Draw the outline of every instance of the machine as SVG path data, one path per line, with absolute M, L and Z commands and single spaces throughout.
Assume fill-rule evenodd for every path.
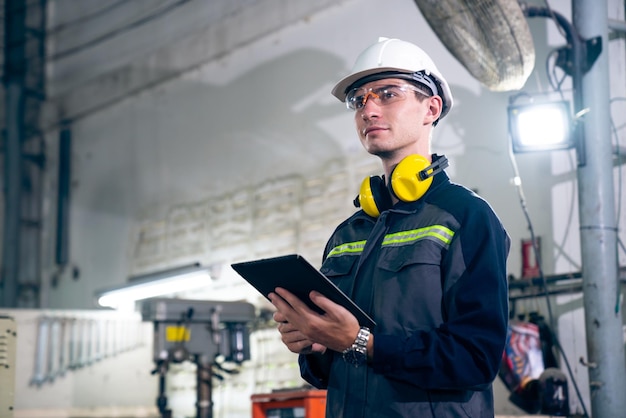
M 222 367 L 225 362 L 239 364 L 250 358 L 249 345 L 250 325 L 255 318 L 255 309 L 252 304 L 244 302 L 229 302 L 156 298 L 144 301 L 141 308 L 143 320 L 154 322 L 154 360 L 156 367 L 152 374 L 159 374 L 159 394 L 157 400 L 157 405 L 162 418 L 171 418 L 173 412 L 167 407 L 166 386 L 166 375 L 170 364 L 191 361 L 196 365 L 196 418 L 212 418 L 213 409 L 212 396 L 212 378 L 222 373 L 232 373 L 232 370 Z

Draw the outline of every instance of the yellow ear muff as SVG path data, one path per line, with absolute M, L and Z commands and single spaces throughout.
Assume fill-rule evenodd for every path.
M 383 177 L 375 176 L 371 176 L 364 179 L 361 184 L 359 194 L 354 202 L 356 207 L 361 207 L 364 212 L 370 216 L 375 217 L 380 216 L 380 212 L 389 209 L 392 205 L 391 196 L 385 184 L 385 181 Z
M 406 157 L 395 167 L 391 175 L 391 188 L 395 196 L 399 199 L 405 202 L 412 202 L 421 198 L 427 191 L 433 180 L 431 174 L 434 169 L 430 169 L 425 173 L 428 177 L 423 180 L 420 177 L 420 172 L 429 167 L 431 161 L 420 155 L 414 154 Z
M 376 204 L 374 193 L 372 189 L 371 180 L 370 182 L 371 177 L 367 177 L 362 181 L 361 185 L 358 198 L 359 205 L 368 216 L 377 217 L 381 214 Z

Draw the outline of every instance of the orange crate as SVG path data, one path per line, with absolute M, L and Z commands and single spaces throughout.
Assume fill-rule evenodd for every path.
M 294 410 L 297 408 L 303 408 L 305 418 L 322 418 L 325 416 L 326 398 L 326 390 L 297 390 L 295 391 L 282 391 L 265 394 L 257 394 L 251 396 L 252 404 L 252 418 L 267 418 L 268 412 L 286 410 Z M 273 415 L 281 417 L 281 412 L 278 412 L 279 415 Z M 281 411 L 287 414 L 288 411 Z

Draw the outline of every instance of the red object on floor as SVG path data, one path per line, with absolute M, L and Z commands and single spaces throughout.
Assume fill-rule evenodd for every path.
M 256 394 L 251 396 L 252 404 L 252 418 L 265 418 L 275 416 L 275 417 L 288 416 L 303 416 L 301 415 L 289 415 L 288 410 L 304 409 L 304 418 L 322 418 L 325 416 L 326 398 L 326 390 L 295 390 L 293 391 L 281 391 L 264 394 Z

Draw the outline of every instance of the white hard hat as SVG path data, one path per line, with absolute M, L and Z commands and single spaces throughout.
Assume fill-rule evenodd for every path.
M 344 103 L 348 90 L 359 85 L 360 80 L 374 81 L 379 74 L 383 78 L 395 78 L 397 75 L 426 85 L 432 88 L 432 83 L 424 83 L 421 73 L 433 79 L 437 91 L 432 91 L 441 97 L 443 102 L 442 111 L 439 119 L 443 118 L 453 106 L 453 99 L 448 84 L 436 67 L 431 58 L 419 47 L 411 43 L 397 39 L 379 38 L 378 42 L 365 49 L 358 57 L 352 69 L 351 73 L 339 81 L 332 90 L 332 94 Z

